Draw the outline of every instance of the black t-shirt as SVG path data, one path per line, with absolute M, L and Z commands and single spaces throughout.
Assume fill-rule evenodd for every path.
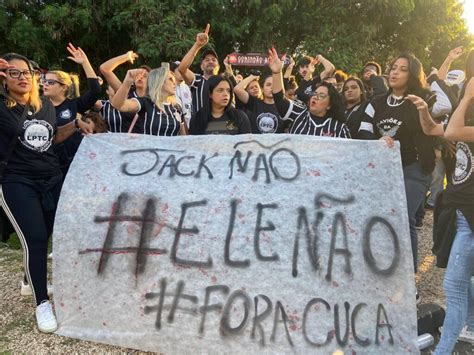
M 191 91 L 192 97 L 192 113 L 193 115 L 200 110 L 203 106 L 203 95 L 204 85 L 206 80 L 203 75 L 199 74 L 194 74 L 195 78 L 191 85 L 189 86 Z
M 16 143 L 15 147 L 11 155 L 4 173 L 5 178 L 9 175 L 17 175 L 33 179 L 41 179 L 48 178 L 60 174 L 58 159 L 53 147 L 53 139 L 57 128 L 54 107 L 48 99 L 42 98 L 42 107 L 40 111 L 34 114 L 31 109 L 24 122 Z M 4 160 L 8 152 L 13 136 L 17 134 L 18 126 L 18 121 L 22 114 L 24 109 L 23 105 L 17 105 L 10 109 L 6 105 L 3 97 L 0 101 L 0 159 Z
M 194 115 L 191 121 L 190 130 L 190 134 L 194 135 L 215 134 L 221 134 L 230 135 L 251 133 L 251 129 L 249 120 L 247 116 L 243 111 L 230 107 L 229 107 L 220 118 L 215 118 L 213 117 L 209 118 L 208 114 L 202 110 Z
M 250 121 L 252 132 L 257 134 L 274 133 L 283 133 L 283 127 L 282 120 L 279 114 L 275 104 L 268 104 L 261 100 L 249 95 L 249 99 L 245 107 L 247 110 L 246 112 Z
M 368 102 L 364 102 L 356 105 L 350 108 L 345 110 L 346 125 L 347 125 L 350 131 L 351 137 L 355 139 L 357 138 L 361 122 Z
M 180 123 L 182 119 L 182 114 L 177 108 L 167 103 L 164 104 L 164 110 L 162 110 L 154 104 L 152 100 L 148 97 L 138 97 L 133 99 L 138 102 L 140 107 L 138 113 L 139 117 L 136 125 L 141 133 L 145 134 L 161 136 L 178 136 L 180 129 Z
M 118 110 L 112 106 L 109 100 L 101 100 L 102 108 L 98 111 L 102 117 L 107 124 L 109 132 L 116 133 L 127 133 L 133 120 L 135 113 L 127 112 L 122 112 Z M 135 133 L 140 133 L 135 130 L 136 124 L 133 131 Z
M 65 125 L 75 120 L 78 113 L 82 114 L 91 109 L 99 98 L 101 93 L 100 86 L 96 78 L 89 78 L 87 79 L 89 90 L 79 97 L 72 99 L 66 98 L 62 103 L 55 107 L 57 123 L 58 127 Z M 82 135 L 80 132 L 76 132 L 62 143 L 55 146 L 59 159 L 61 167 L 65 168 L 70 164 L 82 140 Z
M 468 221 L 471 228 L 474 232 L 474 170 L 473 161 L 474 143 L 458 142 L 456 146 L 456 163 L 454 172 L 452 176 L 452 181 L 448 184 L 445 195 L 448 201 L 454 206 L 461 211 Z
M 318 117 L 311 115 L 306 106 L 295 101 L 284 99 L 283 92 L 272 95 L 274 96 L 275 103 L 283 120 L 290 120 L 293 122 L 288 133 L 297 134 L 345 138 L 350 138 L 350 134 L 349 130 L 345 124 L 331 117 Z
M 388 136 L 400 142 L 401 157 L 403 166 L 409 165 L 419 160 L 424 172 L 429 174 L 433 171 L 435 159 L 433 138 L 425 135 L 422 130 L 418 111 L 412 102 L 404 98 L 396 99 L 389 93 L 374 97 L 366 107 L 360 126 L 358 138 L 363 139 L 378 139 L 384 136 Z
M 240 134 L 251 133 L 251 129 L 249 120 L 246 114 L 239 110 L 234 109 L 236 112 L 236 119 L 234 120 L 231 118 L 228 111 L 225 112 L 224 115 L 219 118 L 215 118 L 213 117 L 211 121 L 209 121 L 206 129 L 204 134 L 218 134 L 233 135 Z

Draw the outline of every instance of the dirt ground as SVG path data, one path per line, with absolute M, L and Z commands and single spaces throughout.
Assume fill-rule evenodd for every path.
M 133 350 L 112 346 L 77 340 L 60 336 L 54 334 L 50 335 L 41 333 L 36 329 L 34 318 L 34 310 L 31 297 L 21 297 L 19 290 L 19 283 L 22 278 L 22 254 L 18 244 L 12 243 L 0 245 L 0 300 L 1 304 L 0 319 L 0 354 L 7 353 L 96 353 L 142 353 Z M 423 229 L 419 233 L 419 251 L 420 265 L 417 280 L 417 286 L 422 299 L 422 303 L 436 303 L 444 306 L 445 300 L 442 285 L 444 270 L 436 268 L 434 258 L 431 254 L 432 234 L 432 214 L 429 210 L 426 215 Z M 474 347 L 470 344 L 458 342 L 456 349 L 457 354 L 474 354 Z M 422 352 L 430 355 L 434 346 Z

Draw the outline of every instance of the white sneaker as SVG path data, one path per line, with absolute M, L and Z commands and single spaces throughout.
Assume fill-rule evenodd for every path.
M 474 331 L 469 331 L 467 328 L 467 326 L 464 326 L 461 331 L 460 336 L 459 334 L 458 340 L 465 341 L 463 342 L 468 342 L 472 344 L 474 344 Z
M 56 331 L 58 327 L 57 321 L 53 311 L 51 303 L 45 299 L 40 305 L 36 307 L 36 314 L 37 324 L 39 331 L 46 333 L 50 333 Z
M 53 258 L 53 252 L 52 252 L 50 253 L 49 253 L 47 258 L 50 260 L 54 259 Z
M 21 285 L 20 294 L 23 296 L 28 296 L 32 295 L 32 291 L 31 286 L 27 283 L 24 282 L 24 280 L 21 281 Z M 53 286 L 51 285 L 47 285 L 47 290 L 48 296 L 51 296 L 53 293 Z

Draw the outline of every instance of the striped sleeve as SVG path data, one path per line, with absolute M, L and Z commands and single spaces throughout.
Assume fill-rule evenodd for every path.
M 374 107 L 372 103 L 369 103 L 366 108 L 362 116 L 361 125 L 360 123 L 358 138 L 361 139 L 375 139 L 374 133 L 373 120 L 375 115 L 375 111 Z
M 349 130 L 346 124 L 339 122 L 337 122 L 336 133 L 336 137 L 342 138 L 346 138 L 350 139 L 351 137 L 350 131 Z

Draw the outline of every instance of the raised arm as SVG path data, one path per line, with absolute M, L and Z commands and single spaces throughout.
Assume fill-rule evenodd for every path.
M 100 65 L 100 71 L 104 76 L 109 85 L 110 85 L 116 92 L 122 83 L 118 77 L 113 72 L 118 66 L 123 64 L 127 62 L 133 63 L 138 57 L 136 53 L 132 51 L 128 51 L 128 52 L 119 56 L 110 59 Z
M 111 100 L 111 105 L 120 111 L 125 112 L 138 112 L 140 108 L 138 101 L 135 99 L 127 99 L 128 93 L 137 76 L 143 74 L 143 69 L 131 69 L 133 70 L 128 70 L 123 82 Z
M 293 57 L 290 57 L 290 62 L 287 67 L 284 74 L 284 79 L 289 79 L 292 74 L 293 69 L 295 64 Z
M 316 56 L 316 58 L 323 66 L 324 70 L 321 72 L 320 76 L 321 80 L 323 80 L 327 78 L 333 74 L 335 70 L 335 66 L 327 59 L 322 56 L 323 55 L 320 55 Z
M 233 69 L 232 66 L 229 62 L 228 60 L 229 58 L 230 57 L 226 56 L 223 62 L 225 69 L 225 75 L 230 79 L 234 81 L 232 82 L 236 82 L 236 78 L 235 80 Z
M 455 141 L 474 142 L 474 126 L 465 126 L 466 113 L 469 106 L 474 104 L 474 78 L 471 78 L 466 86 L 465 93 L 458 106 L 451 117 L 445 132 L 444 137 L 449 140 Z
M 433 120 L 429 111 L 428 105 L 425 100 L 415 95 L 407 95 L 407 99 L 411 101 L 416 107 L 418 111 L 419 115 L 420 123 L 423 131 L 425 135 L 434 136 L 443 136 L 444 133 L 443 124 L 437 123 Z
M 194 80 L 194 73 L 189 69 L 193 62 L 195 57 L 201 48 L 207 44 L 209 40 L 208 34 L 210 29 L 210 24 L 207 24 L 206 28 L 203 33 L 198 33 L 196 37 L 196 41 L 191 48 L 184 57 L 180 63 L 177 69 L 181 74 L 184 80 L 187 85 L 191 85 Z
M 463 47 L 461 46 L 455 48 L 451 50 L 440 67 L 438 71 L 438 76 L 441 80 L 445 80 L 450 69 L 452 62 L 459 58 L 462 55 L 463 51 Z
M 71 55 L 67 58 L 82 66 L 84 71 L 87 78 L 90 78 L 97 79 L 97 76 L 88 59 L 88 58 L 84 52 L 80 47 L 75 48 L 75 46 L 71 43 L 69 43 L 67 49 Z
M 258 76 L 250 75 L 237 84 L 234 89 L 234 92 L 237 97 L 242 103 L 247 104 L 249 100 L 249 95 L 247 91 L 246 90 L 247 87 L 252 81 L 260 79 L 259 78 Z

